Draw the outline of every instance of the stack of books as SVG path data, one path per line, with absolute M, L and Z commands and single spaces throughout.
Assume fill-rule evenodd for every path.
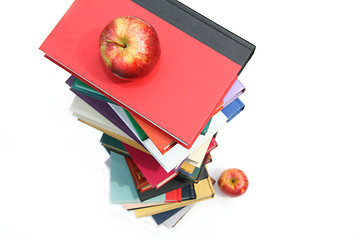
M 125 209 L 134 211 L 137 217 L 152 216 L 158 224 L 173 227 L 194 204 L 200 201 L 210 199 L 214 196 L 213 181 L 205 166 L 212 161 L 211 152 L 217 145 L 215 138 L 218 131 L 243 110 L 244 104 L 238 97 L 246 90 L 237 78 L 255 51 L 255 46 L 177 1 L 172 0 L 76 0 L 40 47 L 47 58 L 70 73 L 71 77 L 66 82 L 76 95 L 70 109 L 78 120 L 103 132 L 101 143 L 110 155 L 110 199 L 112 203 L 122 205 Z M 151 24 L 158 34 L 161 48 L 161 57 L 154 70 L 146 76 L 132 81 L 124 81 L 110 73 L 102 61 L 99 50 L 99 38 L 103 28 L 114 18 L 127 15 L 136 16 Z

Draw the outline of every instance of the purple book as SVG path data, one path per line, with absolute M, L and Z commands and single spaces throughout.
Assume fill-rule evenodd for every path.
M 224 102 L 223 107 L 224 108 L 241 95 L 245 90 L 245 88 L 243 84 L 238 80 L 237 79 L 230 89 L 224 98 L 223 101 Z

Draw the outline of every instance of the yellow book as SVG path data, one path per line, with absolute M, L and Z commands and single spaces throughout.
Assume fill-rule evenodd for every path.
M 134 210 L 136 216 L 139 218 L 156 214 L 166 211 L 185 206 L 201 201 L 209 199 L 213 197 L 214 195 L 214 191 L 213 186 L 211 182 L 211 178 L 209 177 L 207 178 L 199 181 L 198 183 L 194 184 L 194 187 L 196 195 L 196 199 L 189 200 L 180 202 L 170 203 L 162 205 L 157 206 L 153 206 Z
M 181 169 L 184 171 L 185 171 L 191 174 L 195 170 L 195 166 L 194 166 L 190 164 L 185 161 L 184 161 L 180 168 Z

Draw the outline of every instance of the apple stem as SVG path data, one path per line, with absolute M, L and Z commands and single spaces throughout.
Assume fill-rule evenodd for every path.
M 126 44 L 122 44 L 118 42 L 110 40 L 106 40 L 107 43 L 114 43 L 118 45 L 123 48 L 126 48 Z

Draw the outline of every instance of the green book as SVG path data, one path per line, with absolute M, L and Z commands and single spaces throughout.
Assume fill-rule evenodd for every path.
M 201 133 L 201 135 L 205 135 L 207 132 L 211 122 L 211 117 L 210 119 L 204 128 Z
M 94 88 L 78 79 L 76 77 L 71 87 L 74 91 L 81 93 L 86 95 L 103 101 L 112 103 L 117 104 Z
M 180 167 L 179 171 L 178 176 L 180 176 L 184 178 L 195 182 L 196 181 L 198 176 L 199 176 L 200 168 L 196 167 L 192 173 L 191 174 L 186 172 L 187 171 L 183 171 Z
M 130 155 L 123 145 L 120 141 L 106 134 L 103 134 L 100 140 L 101 143 L 105 148 L 108 152 L 111 151 L 113 151 L 125 156 L 131 157 Z
M 145 133 L 141 127 L 136 121 L 130 113 L 131 112 L 128 112 L 125 108 L 124 111 L 129 119 L 137 134 L 139 138 L 143 141 L 147 139 L 148 139 L 148 137 L 146 133 Z

